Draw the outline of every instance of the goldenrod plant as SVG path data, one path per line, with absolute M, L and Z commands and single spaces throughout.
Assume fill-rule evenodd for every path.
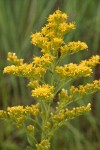
M 53 136 L 58 128 L 65 124 L 70 120 L 75 118 L 91 110 L 91 104 L 89 103 L 85 106 L 78 106 L 72 107 L 70 104 L 81 100 L 85 95 L 92 94 L 98 90 L 100 90 L 100 80 L 95 80 L 91 83 L 88 83 L 84 85 L 80 85 L 76 87 L 72 85 L 73 86 L 66 86 L 70 83 L 81 77 L 91 77 L 93 73 L 93 69 L 96 65 L 100 64 L 100 56 L 98 55 L 93 56 L 87 60 L 83 60 L 78 64 L 72 62 L 67 64 L 62 65 L 62 60 L 68 57 L 68 56 L 83 50 L 87 50 L 88 48 L 87 44 L 83 42 L 79 41 L 66 43 L 64 40 L 64 35 L 70 31 L 75 29 L 75 22 L 69 23 L 67 22 L 68 17 L 66 13 L 62 13 L 59 9 L 52 14 L 48 16 L 47 23 L 41 30 L 41 31 L 31 35 L 31 43 L 37 46 L 41 49 L 41 56 L 33 56 L 33 60 L 29 63 L 25 63 L 23 59 L 18 58 L 15 53 L 9 52 L 7 60 L 11 62 L 12 65 L 5 67 L 3 73 L 5 73 L 27 78 L 29 81 L 28 85 L 32 90 L 32 96 L 35 100 L 36 103 L 29 106 L 18 106 L 8 107 L 7 110 L 0 110 L 0 118 L 6 120 L 10 120 L 18 128 L 23 128 L 26 134 L 30 145 L 27 146 L 27 150 L 50 150 L 50 143 Z

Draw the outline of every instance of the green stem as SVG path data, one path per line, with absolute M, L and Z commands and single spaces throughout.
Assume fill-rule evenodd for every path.
M 35 120 L 31 118 L 29 118 L 27 119 L 31 121 L 35 124 L 38 125 L 38 126 L 41 130 L 42 132 L 42 129 L 37 119 L 37 117 Z
M 46 104 L 43 100 L 41 104 L 42 104 L 41 107 L 42 112 L 43 110 L 42 121 L 42 133 L 41 137 L 43 140 L 46 136 L 47 132 L 45 130 L 45 126 L 49 118 L 50 110 L 50 108 L 51 104 L 49 103 L 50 104 Z
M 58 87 L 55 91 L 55 96 L 57 93 L 58 92 L 67 84 L 73 79 L 71 77 L 69 80 L 68 79 L 66 83 L 65 80 L 65 79 L 61 81 L 60 82 L 59 86 Z

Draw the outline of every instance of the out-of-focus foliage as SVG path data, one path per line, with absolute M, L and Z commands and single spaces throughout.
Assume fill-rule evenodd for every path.
M 89 47 L 87 53 L 82 52 L 69 58 L 77 62 L 94 54 L 100 54 L 100 29 L 99 31 L 100 23 L 100 1 L 98 0 L 92 1 L 94 0 L 85 0 L 87 1 L 81 0 L 50 0 L 52 1 L 42 0 L 0 0 L 0 109 L 4 109 L 8 106 L 23 104 L 23 105 L 32 103 L 33 99 L 29 96 L 31 91 L 28 91 L 26 85 L 25 87 L 26 80 L 8 76 L 3 75 L 3 69 L 7 64 L 6 58 L 8 51 L 16 52 L 18 56 L 25 58 L 29 63 L 33 55 L 40 55 L 40 52 L 38 48 L 31 45 L 30 42 L 30 37 L 31 33 L 39 30 L 45 23 L 48 14 L 53 12 L 58 8 L 64 12 L 69 13 L 69 21 L 75 20 L 77 28 L 78 29 L 68 34 L 70 35 L 65 37 L 66 41 L 74 41 L 79 39 L 87 43 Z M 64 127 L 59 130 L 56 135 L 52 140 L 52 149 L 63 150 L 93 150 L 100 149 L 100 118 L 99 113 L 100 115 L 100 102 L 99 98 L 100 94 L 99 92 L 92 96 L 93 101 L 92 105 L 93 105 L 92 113 L 78 119 L 66 125 L 67 129 Z M 23 140 L 22 131 L 16 133 L 16 129 L 10 125 L 0 122 L 0 150 L 21 150 L 22 146 L 24 148 L 26 144 L 26 139 Z M 100 77 L 100 69 L 97 65 L 95 72 L 95 76 L 92 78 L 99 79 Z M 81 82 L 86 84 L 87 80 L 80 80 L 82 81 L 77 81 L 76 85 Z M 87 99 L 91 99 L 88 96 Z

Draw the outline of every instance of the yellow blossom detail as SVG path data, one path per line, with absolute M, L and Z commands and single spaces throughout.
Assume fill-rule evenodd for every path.
M 35 104 L 37 105 L 26 106 L 24 110 L 25 112 L 25 114 L 31 114 L 35 117 L 38 115 L 39 111 L 39 103 Z
M 97 65 L 98 64 L 100 64 L 100 56 L 98 55 L 94 56 L 93 56 L 88 60 L 82 60 L 80 64 L 83 66 L 84 64 L 84 66 L 93 67 Z
M 48 42 L 48 38 L 45 37 L 39 32 L 36 33 L 31 35 L 32 40 L 31 41 L 32 44 L 37 45 L 42 48 L 43 46 L 44 48 L 43 44 L 46 42 Z
M 7 60 L 11 62 L 15 65 L 22 65 L 23 63 L 23 59 L 18 59 L 18 56 L 17 58 L 16 53 L 14 53 L 8 52 L 8 55 Z
M 86 77 L 91 75 L 92 71 L 92 69 L 91 68 L 87 66 L 83 66 L 79 64 L 79 65 L 71 63 L 70 64 L 62 66 L 57 66 L 56 69 L 57 74 L 62 78 L 63 76 L 65 78 L 70 77 L 74 77 L 74 78 L 83 76 Z
M 24 111 L 23 106 L 17 106 L 13 107 L 8 107 L 7 110 L 8 115 L 12 122 L 18 127 L 22 127 L 25 120 Z
M 88 83 L 85 85 L 80 85 L 77 87 L 71 86 L 70 91 L 70 95 L 74 96 L 75 95 L 85 95 L 90 93 L 91 94 L 97 91 L 98 90 L 100 90 L 100 80 L 94 80 L 93 83 Z
M 49 129 L 48 128 L 52 125 L 51 124 L 50 122 L 46 122 L 45 128 Z
M 46 72 L 45 68 L 41 67 L 34 67 L 32 63 L 28 64 L 24 63 L 26 64 L 20 65 L 22 66 L 17 66 L 13 65 L 5 67 L 3 73 L 12 74 L 14 75 L 26 77 L 30 79 L 38 79 L 42 77 L 42 75 L 43 77 Z
M 37 67 L 47 67 L 54 61 L 55 57 L 47 53 L 43 55 L 44 56 L 38 57 L 38 56 L 33 58 L 33 64 Z
M 86 112 L 90 111 L 91 109 L 91 105 L 89 102 L 87 106 L 82 106 L 73 108 L 72 110 L 67 109 L 63 110 L 65 109 L 60 110 L 60 112 L 52 117 L 52 121 L 53 121 L 55 125 L 58 125 L 59 122 L 59 125 L 66 122 L 67 120 L 72 119 L 76 117 L 85 113 Z
M 78 51 L 87 49 L 88 47 L 86 43 L 79 41 L 77 42 L 70 42 L 66 45 L 62 46 L 60 50 L 61 52 L 61 54 L 69 54 L 78 52 Z
M 38 103 L 35 105 L 28 106 L 24 107 L 22 106 L 18 106 L 8 107 L 6 112 L 5 110 L 4 112 L 2 111 L 0 109 L 0 112 L 2 112 L 2 116 L 7 116 L 5 117 L 9 119 L 18 127 L 22 127 L 25 122 L 28 118 L 26 117 L 31 117 L 32 114 L 35 118 L 38 114 L 39 112 L 39 104 Z
M 28 125 L 27 127 L 27 131 L 30 132 L 32 132 L 33 134 L 34 130 L 34 126 L 32 125 Z
M 60 47 L 61 47 L 62 44 L 64 44 L 64 42 L 62 38 L 53 38 L 52 42 L 51 43 L 51 48 L 56 50 L 57 49 Z
M 69 23 L 69 24 L 65 22 L 64 22 L 59 25 L 59 29 L 62 33 L 63 34 L 71 30 L 71 29 L 75 29 L 75 23 Z
M 5 119 L 7 118 L 7 112 L 3 110 L 0 110 L 0 118 Z
M 45 140 L 42 140 L 40 144 L 36 144 L 36 146 L 37 150 L 49 150 L 50 148 L 50 142 L 48 140 L 44 139 Z
M 24 76 L 25 75 L 26 76 L 31 73 L 32 69 L 32 64 L 26 64 L 26 63 L 20 66 L 17 66 L 13 65 L 5 67 L 3 73 L 11 74 L 15 75 Z
M 67 90 L 63 89 L 62 89 L 60 93 L 58 94 L 59 100 L 57 104 L 58 104 L 57 108 L 56 106 L 57 112 L 59 108 L 63 108 L 64 107 L 72 100 L 72 96 L 70 94 L 69 96 Z
M 56 10 L 53 14 L 49 15 L 48 20 L 48 22 L 53 22 L 62 21 L 60 22 L 66 21 L 68 17 L 66 13 L 62 13 L 60 10 Z
M 7 110 L 9 116 L 19 116 L 19 113 L 20 115 L 24 113 L 24 111 L 23 106 L 16 106 L 14 107 L 8 107 Z
M 67 119 L 72 119 L 77 116 L 82 115 L 82 114 L 91 110 L 91 104 L 89 103 L 88 102 L 87 106 L 84 106 L 76 107 L 71 110 L 66 109 L 65 111 L 65 115 Z
M 28 83 L 28 86 L 32 88 L 35 88 L 39 86 L 39 81 L 38 80 L 34 80 L 34 81 Z
M 32 96 L 37 98 L 38 99 L 47 101 L 51 101 L 53 99 L 54 95 L 54 87 L 52 86 L 47 85 L 49 84 L 45 84 L 43 85 L 38 87 L 33 90 L 32 91 Z
M 31 43 L 40 47 L 41 49 L 42 47 L 42 52 L 45 53 L 50 53 L 54 55 L 55 56 L 57 56 L 57 49 L 61 47 L 64 43 L 64 42 L 63 38 L 62 38 L 64 34 L 72 29 L 75 29 L 75 23 L 69 23 L 65 22 L 67 21 L 67 16 L 64 12 L 63 14 L 60 10 L 57 10 L 56 12 L 48 17 L 48 23 L 42 28 L 41 32 L 37 32 L 37 33 L 31 35 Z

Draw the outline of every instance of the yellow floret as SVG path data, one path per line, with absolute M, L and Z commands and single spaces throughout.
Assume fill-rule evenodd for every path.
M 82 76 L 86 77 L 91 75 L 92 71 L 92 69 L 91 68 L 87 66 L 83 66 L 79 64 L 79 65 L 71 63 L 70 64 L 62 66 L 57 66 L 56 69 L 57 74 L 61 77 L 67 78 L 68 77 L 74 77 L 74 78 L 78 77 L 82 77 Z
M 83 42 L 79 41 L 77 42 L 69 42 L 68 44 L 61 47 L 61 54 L 69 54 L 78 52 L 80 50 L 84 50 L 88 48 L 87 44 Z
M 32 91 L 32 96 L 37 98 L 38 99 L 47 101 L 51 101 L 53 99 L 54 95 L 53 91 L 54 93 L 54 87 L 52 86 L 47 85 L 49 84 L 45 84 L 43 85 L 38 87 L 33 90 Z
M 40 142 L 42 143 L 36 144 L 36 146 L 37 150 L 49 150 L 50 148 L 50 142 L 48 140 L 44 139 Z
M 23 63 L 23 59 L 18 59 L 18 56 L 17 58 L 16 53 L 14 53 L 8 52 L 7 60 L 11 62 L 15 65 L 22 65 Z

